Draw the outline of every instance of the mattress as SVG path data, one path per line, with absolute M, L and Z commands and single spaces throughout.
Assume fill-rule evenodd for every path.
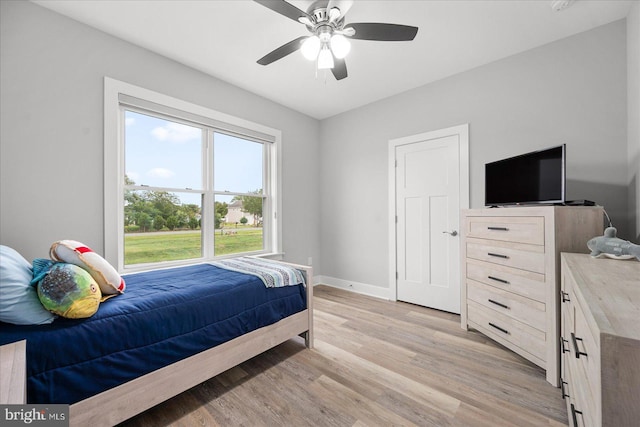
M 27 339 L 27 403 L 74 403 L 264 326 L 275 323 L 306 308 L 306 296 L 303 284 L 268 289 L 258 277 L 205 264 L 125 275 L 127 288 L 125 293 L 102 303 L 97 313 L 89 318 L 80 320 L 59 318 L 49 325 L 19 326 L 0 323 L 0 344 Z

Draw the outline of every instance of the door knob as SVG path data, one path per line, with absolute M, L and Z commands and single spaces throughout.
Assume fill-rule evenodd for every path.
M 450 232 L 448 231 L 443 231 L 442 233 L 450 234 L 452 236 L 457 236 L 458 234 L 459 233 L 455 230 L 454 230 Z

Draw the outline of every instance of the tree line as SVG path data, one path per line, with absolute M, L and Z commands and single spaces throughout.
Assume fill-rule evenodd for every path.
M 201 227 L 201 207 L 197 204 L 182 204 L 176 195 L 165 191 L 141 190 L 125 190 L 124 222 L 125 232 L 138 231 L 144 232 L 151 231 L 186 229 L 194 230 Z M 262 219 L 262 196 L 235 196 L 232 201 L 242 201 L 242 211 L 254 216 L 254 226 Z M 223 220 L 228 212 L 228 203 L 215 201 L 215 228 L 220 228 L 223 224 Z M 135 182 L 125 175 L 125 184 L 135 186 Z M 263 194 L 261 189 L 249 193 L 259 195 Z

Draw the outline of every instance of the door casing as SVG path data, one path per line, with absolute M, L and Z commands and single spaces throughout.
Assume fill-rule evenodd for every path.
M 389 286 L 391 299 L 397 302 L 397 245 L 396 214 L 397 210 L 396 203 L 396 150 L 398 146 L 451 136 L 458 136 L 459 170 L 460 175 L 459 183 L 460 209 L 469 209 L 469 123 L 390 140 L 388 146 L 388 175 L 389 179 L 388 186 L 389 225 L 388 229 L 389 243 Z M 461 276 L 459 280 L 465 280 Z

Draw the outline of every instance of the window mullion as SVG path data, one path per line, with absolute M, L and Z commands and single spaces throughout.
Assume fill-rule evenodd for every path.
M 270 186 L 270 182 L 269 175 L 270 177 L 269 158 L 270 148 L 265 144 L 263 147 L 263 179 L 262 177 L 263 186 L 262 190 L 263 198 L 262 202 L 263 204 L 263 250 L 272 251 L 272 241 L 271 230 L 273 222 L 272 215 L 276 212 L 272 209 L 271 202 L 271 196 L 272 192 Z
M 241 196 L 258 197 L 267 198 L 266 194 L 263 189 L 263 193 L 255 193 L 227 191 L 213 191 L 214 195 L 227 196 Z
M 189 193 L 194 194 L 203 193 L 203 190 L 187 188 L 158 187 L 153 186 L 141 185 L 125 185 L 124 188 L 125 190 L 148 191 L 157 192 L 180 193 Z
M 215 208 L 213 187 L 214 174 L 213 167 L 214 163 L 213 158 L 213 136 L 214 132 L 207 127 L 203 135 L 204 140 L 203 147 L 203 152 L 202 161 L 204 197 L 203 196 L 202 213 L 203 217 L 201 223 L 203 251 L 203 255 L 205 259 L 212 259 L 215 255 L 214 247 L 215 243 Z
M 117 209 L 117 267 L 118 271 L 123 271 L 124 267 L 125 234 L 124 229 L 124 210 L 125 204 L 123 195 L 125 186 L 124 176 L 125 176 L 124 166 L 125 158 L 125 146 L 126 142 L 125 137 L 125 108 L 118 106 L 117 127 L 118 131 L 117 136 L 117 158 L 116 177 L 112 178 L 116 181 L 118 197 L 116 201 Z
M 265 222 L 265 250 L 273 252 L 277 252 L 277 241 L 278 225 L 280 221 L 277 216 L 281 215 L 275 202 L 275 198 L 280 196 L 277 193 L 275 186 L 277 179 L 275 179 L 275 162 L 274 149 L 275 145 L 265 145 L 264 159 L 264 179 L 263 177 L 265 198 L 263 209 L 270 215 L 265 215 L 263 219 Z

